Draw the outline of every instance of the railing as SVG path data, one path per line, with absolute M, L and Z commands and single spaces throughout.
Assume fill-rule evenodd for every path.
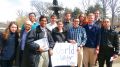
M 0 29 L 4 29 L 3 30 L 7 28 L 0 28 Z
M 0 32 L 2 32 L 7 28 L 0 28 Z
M 5 30 L 6 28 L 1 27 L 0 30 L 1 32 Z M 19 29 L 21 29 L 20 27 Z

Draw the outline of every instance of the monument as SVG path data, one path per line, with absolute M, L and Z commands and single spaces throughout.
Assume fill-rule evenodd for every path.
M 63 8 L 62 7 L 58 5 L 58 1 L 57 0 L 53 0 L 53 6 L 49 7 L 50 10 L 54 11 L 53 15 L 54 13 L 59 19 L 59 11 L 63 10 Z

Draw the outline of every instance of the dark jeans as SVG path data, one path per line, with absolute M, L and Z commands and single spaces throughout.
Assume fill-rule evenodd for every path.
M 22 62 L 23 58 L 23 52 L 24 51 L 20 50 L 20 53 L 19 57 L 20 55 L 19 60 L 19 67 L 21 67 Z
M 109 56 L 99 55 L 98 62 L 99 60 L 99 67 L 104 67 L 105 60 L 106 62 L 106 67 L 112 67 L 112 65 L 113 61 L 110 61 L 110 58 L 112 58 L 108 55 Z
M 52 67 L 52 63 L 50 53 L 49 55 L 49 63 L 48 67 Z
M 12 67 L 13 65 L 13 61 L 9 60 L 2 60 L 1 63 L 1 67 Z

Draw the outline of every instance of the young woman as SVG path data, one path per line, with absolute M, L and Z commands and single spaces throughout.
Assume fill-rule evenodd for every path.
M 17 48 L 18 44 L 18 40 L 19 34 L 18 33 L 19 29 L 17 24 L 15 23 L 17 22 L 10 22 L 10 24 L 9 25 L 3 33 L 2 36 L 2 49 L 1 56 L 2 62 L 1 63 L 1 67 L 12 67 L 13 63 L 14 58 L 15 60 Z
M 63 26 L 63 22 L 62 21 L 58 21 L 57 23 L 57 27 L 52 30 L 52 36 L 54 41 L 57 42 L 65 42 L 66 40 L 66 36 L 67 32 L 64 28 Z
M 52 35 L 54 42 L 59 42 L 59 43 L 67 41 L 67 37 L 65 36 L 67 36 L 67 32 L 64 27 L 64 25 L 62 21 L 58 21 L 57 23 L 57 27 L 52 30 Z M 57 67 L 70 67 L 68 66 L 54 66 Z

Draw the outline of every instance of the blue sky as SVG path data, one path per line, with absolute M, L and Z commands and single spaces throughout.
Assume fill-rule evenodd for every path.
M 16 20 L 17 16 L 17 10 L 21 9 L 25 11 L 26 12 L 30 12 L 31 10 L 30 1 L 32 0 L 0 0 L 0 10 L 1 8 L 0 13 L 0 22 L 4 22 L 9 21 Z M 63 4 L 64 7 L 72 8 L 73 10 L 74 7 L 78 7 L 82 9 L 84 9 L 81 4 L 81 1 L 83 0 L 58 0 L 58 2 Z M 51 4 L 53 0 L 41 0 L 39 1 L 47 2 L 51 2 Z M 92 2 L 94 0 L 90 1 Z

